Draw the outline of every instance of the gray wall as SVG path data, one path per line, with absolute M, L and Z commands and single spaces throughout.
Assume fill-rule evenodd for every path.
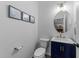
M 32 57 L 36 43 L 37 43 L 38 39 L 37 40 L 38 34 L 37 30 L 38 24 L 38 3 L 36 2 L 24 2 L 26 1 L 22 2 L 23 1 L 19 2 L 4 2 L 0 1 L 0 57 L 20 57 L 18 58 L 22 57 L 20 58 L 25 57 Z M 11 5 L 29 14 L 35 16 L 36 23 L 34 24 L 29 23 L 21 21 L 14 19 L 8 18 L 8 5 Z M 14 54 L 15 55 L 12 54 L 14 50 L 14 48 L 18 46 L 18 47 L 22 46 L 23 44 L 23 48 Z
M 59 35 L 59 34 L 56 30 L 54 26 L 54 19 L 56 15 L 60 10 L 59 10 L 56 8 L 60 5 L 56 5 L 62 2 L 60 1 L 55 2 L 57 1 L 49 1 L 51 2 L 47 1 L 41 1 L 43 2 L 39 2 L 39 14 L 38 27 L 38 32 L 39 38 L 42 37 L 47 38 L 51 38 L 51 37 Z M 67 30 L 69 31 L 65 33 L 65 36 L 70 37 L 70 38 L 73 37 L 73 31 L 74 19 L 73 14 L 74 16 L 73 7 L 73 2 L 71 1 L 72 2 L 67 2 L 65 3 L 66 7 L 66 10 L 69 12 L 70 16 L 71 19 L 69 20 L 70 24 L 69 25 L 71 26 L 67 27 L 71 29 Z
M 78 1 L 74 3 L 75 10 L 75 14 L 76 24 L 75 22 L 76 26 L 77 33 L 76 38 L 76 42 L 79 43 L 79 2 Z M 77 53 L 76 51 L 76 55 L 79 59 L 79 47 L 77 47 L 76 49 Z

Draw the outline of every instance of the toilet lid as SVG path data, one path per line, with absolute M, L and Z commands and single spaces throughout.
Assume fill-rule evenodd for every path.
M 40 56 L 44 54 L 45 54 L 45 48 L 40 48 L 36 49 L 36 50 L 34 54 L 36 56 Z

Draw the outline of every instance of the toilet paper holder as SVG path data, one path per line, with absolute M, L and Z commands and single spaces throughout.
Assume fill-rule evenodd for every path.
M 14 50 L 18 51 L 22 49 L 24 47 L 22 46 L 18 46 L 20 47 L 15 47 Z

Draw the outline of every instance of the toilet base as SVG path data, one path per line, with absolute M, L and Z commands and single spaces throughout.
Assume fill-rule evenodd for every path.
M 41 47 L 39 48 L 37 48 L 34 53 L 34 58 L 45 58 L 46 49 Z

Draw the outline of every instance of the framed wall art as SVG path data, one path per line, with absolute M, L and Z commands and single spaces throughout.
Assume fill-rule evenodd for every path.
M 35 17 L 30 15 L 30 23 L 35 23 Z
M 28 14 L 24 12 L 22 12 L 22 20 L 26 22 L 29 22 L 30 21 L 29 17 L 30 18 L 29 14 Z
M 9 7 L 8 10 L 9 8 L 8 13 L 8 17 L 11 18 L 19 20 L 21 20 L 22 17 L 21 16 L 22 12 L 18 9 L 10 5 L 7 7 Z

